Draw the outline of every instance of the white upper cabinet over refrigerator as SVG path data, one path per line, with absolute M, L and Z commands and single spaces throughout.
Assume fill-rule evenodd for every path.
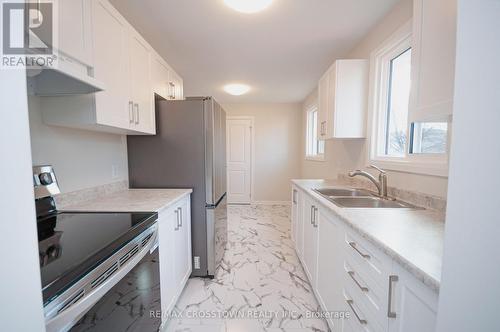
M 76 16 L 75 22 L 63 21 L 62 24 L 70 26 L 62 38 L 61 45 L 81 61 L 87 61 L 92 63 L 91 71 L 96 79 L 105 85 L 104 91 L 83 96 L 44 98 L 41 103 L 43 118 L 46 124 L 132 135 L 155 134 L 155 93 L 166 99 L 182 99 L 183 81 L 111 4 L 108 0 L 81 1 L 77 0 L 66 0 L 60 9 L 66 14 Z
M 409 112 L 410 122 L 419 122 L 446 121 L 452 113 L 453 105 L 454 81 L 456 42 L 456 0 L 414 0 L 414 7 L 412 47 L 412 72 L 411 77 L 412 83 Z
M 365 138 L 365 117 L 367 105 L 368 60 L 348 59 L 350 60 L 337 60 L 320 79 L 318 86 L 319 109 L 318 120 L 318 136 L 320 139 L 343 138 Z
M 129 67 L 130 76 L 129 80 L 131 89 L 130 94 L 130 100 L 132 107 L 131 128 L 140 132 L 155 133 L 154 118 L 154 96 L 151 92 L 151 52 L 147 43 L 143 40 L 141 36 L 130 30 L 129 37 L 129 54 L 130 58 Z

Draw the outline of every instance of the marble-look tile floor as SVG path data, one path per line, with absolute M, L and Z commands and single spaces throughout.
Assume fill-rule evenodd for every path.
M 290 235 L 290 206 L 279 206 L 254 205 L 250 206 L 228 206 L 228 244 L 222 263 L 213 280 L 196 278 L 190 279 L 173 312 L 178 317 L 172 317 L 166 328 L 167 332 L 210 331 L 238 332 L 279 331 L 329 331 L 326 321 L 321 319 L 311 318 L 310 314 L 320 310 L 319 306 L 293 247 Z M 229 315 L 240 315 L 236 318 Z
M 213 279 L 191 278 L 188 283 L 173 311 L 173 315 L 165 329 L 168 332 L 221 332 L 328 331 L 328 326 L 324 320 L 307 317 L 320 309 L 293 247 L 290 235 L 290 206 L 278 206 L 254 205 L 252 206 L 228 206 L 228 243 L 221 266 Z M 72 328 L 71 332 L 92 331 L 119 332 L 126 331 L 149 332 L 159 331 L 160 317 L 151 317 L 150 313 L 160 310 L 160 299 L 157 251 L 151 255 L 146 256 L 130 273 L 115 286 Z M 238 318 L 227 317 L 238 314 Z

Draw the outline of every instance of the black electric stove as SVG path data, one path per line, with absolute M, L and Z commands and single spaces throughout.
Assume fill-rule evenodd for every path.
M 157 219 L 157 213 L 95 213 L 61 212 L 57 211 L 38 219 L 38 236 L 41 274 L 44 304 L 48 303 L 75 283 L 122 247 L 155 223 Z
M 69 301 L 59 298 L 67 298 L 68 294 L 61 295 L 77 283 L 86 278 L 104 265 L 109 264 L 109 259 L 120 251 L 126 250 L 139 240 L 139 247 L 144 247 L 145 241 L 149 241 L 153 227 L 157 220 L 157 213 L 112 212 L 98 213 L 57 211 L 53 195 L 59 193 L 58 187 L 54 172 L 51 166 L 35 166 L 34 173 L 35 204 L 37 216 L 38 243 L 44 307 L 50 303 L 51 307 L 59 306 L 58 302 L 65 302 Z M 126 261 L 121 261 L 118 267 L 124 265 Z M 119 271 L 117 267 L 113 272 Z M 58 312 L 62 311 L 56 308 Z

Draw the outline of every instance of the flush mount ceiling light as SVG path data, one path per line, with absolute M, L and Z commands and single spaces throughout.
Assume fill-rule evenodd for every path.
M 239 12 L 249 14 L 258 12 L 265 9 L 271 4 L 273 0 L 224 0 L 224 3 L 231 8 Z
M 244 84 L 228 84 L 224 86 L 224 91 L 231 95 L 238 96 L 245 94 L 249 91 L 250 91 L 250 87 L 248 85 Z

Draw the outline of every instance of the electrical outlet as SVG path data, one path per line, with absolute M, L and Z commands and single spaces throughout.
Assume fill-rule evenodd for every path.
M 194 256 L 194 269 L 200 269 L 200 257 L 198 256 Z
M 112 165 L 111 174 L 112 179 L 114 179 L 118 178 L 118 169 L 117 165 Z

